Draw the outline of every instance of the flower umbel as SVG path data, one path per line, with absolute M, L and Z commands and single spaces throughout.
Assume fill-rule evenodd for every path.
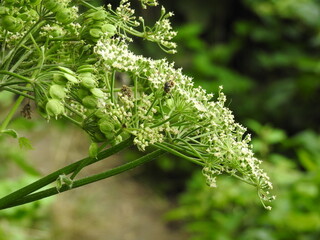
M 226 173 L 257 187 L 262 204 L 273 199 L 269 192 L 272 186 L 269 178 L 260 166 L 261 161 L 255 158 L 250 143 L 250 135 L 245 133 L 246 129 L 236 122 L 232 113 L 225 105 L 226 98 L 221 89 L 218 95 L 208 94 L 202 87 L 195 87 L 191 78 L 185 75 L 171 63 L 164 59 L 156 60 L 139 55 L 130 50 L 131 36 L 139 37 L 157 43 L 165 52 L 174 53 L 177 45 L 171 41 L 177 33 L 172 28 L 169 19 L 174 13 L 167 13 L 162 6 L 160 19 L 152 27 L 146 26 L 142 17 L 136 17 L 129 1 L 123 0 L 115 10 L 109 5 L 107 9 L 101 7 L 97 8 L 83 0 L 77 1 L 87 9 L 79 13 L 76 1 L 61 0 L 57 2 L 49 0 L 28 2 L 23 9 L 18 3 L 0 2 L 1 13 L 4 20 L 0 24 L 0 36 L 3 52 L 11 55 L 1 55 L 0 64 L 3 73 L 0 77 L 0 92 L 2 87 L 17 93 L 21 89 L 27 89 L 28 93 L 20 92 L 25 96 L 35 101 L 40 112 L 46 119 L 64 117 L 85 130 L 89 135 L 93 143 L 106 143 L 113 146 L 130 138 L 140 151 L 144 151 L 150 146 L 164 150 L 200 165 L 209 187 L 217 187 L 216 179 L 219 174 Z M 142 7 L 159 5 L 156 0 L 141 0 Z M 28 18 L 20 18 L 22 11 L 36 15 L 35 20 Z M 14 89 L 14 83 L 18 80 L 18 85 Z

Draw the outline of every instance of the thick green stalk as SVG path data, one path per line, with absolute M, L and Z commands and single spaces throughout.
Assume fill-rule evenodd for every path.
M 17 74 L 16 73 L 4 70 L 0 70 L 0 76 L 1 74 L 8 75 L 12 76 L 18 79 L 24 80 L 24 81 L 29 83 L 33 81 L 32 80 L 28 78 L 21 75 Z
M 58 176 L 64 174 L 69 174 L 73 172 L 82 162 L 87 160 L 87 158 L 78 161 L 65 167 L 58 170 L 32 183 L 6 196 L 0 199 L 0 209 L 1 209 L 15 201 L 33 192 L 38 190 L 47 185 L 57 180 Z M 132 139 L 130 138 L 98 154 L 97 158 L 87 164 L 89 165 L 108 157 L 118 152 L 123 149 L 128 147 L 132 145 Z
M 8 91 L 24 97 L 32 100 L 35 100 L 34 96 L 30 95 L 25 92 L 22 92 L 16 89 L 8 87 L 3 87 L 2 89 L 6 91 Z
M 156 158 L 165 153 L 165 151 L 161 150 L 155 150 L 155 151 L 144 156 L 140 158 L 107 171 L 87 177 L 81 179 L 73 182 L 72 189 L 65 185 L 58 191 L 56 187 L 49 188 L 49 189 L 26 196 L 20 199 L 17 199 L 9 204 L 1 206 L 0 209 L 4 209 L 24 204 L 45 198 L 66 191 L 86 185 L 95 182 L 102 180 L 121 173 L 129 170 L 146 163 Z

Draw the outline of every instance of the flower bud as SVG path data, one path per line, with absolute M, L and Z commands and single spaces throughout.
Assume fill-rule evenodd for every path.
M 86 64 L 88 65 L 83 65 L 78 67 L 77 72 L 78 73 L 84 73 L 88 72 L 90 73 L 94 72 L 94 67 L 92 65 Z
M 117 30 L 115 26 L 111 24 L 104 24 L 101 28 L 102 31 L 110 36 L 112 36 L 116 34 Z
M 96 131 L 98 132 L 95 132 L 93 136 L 91 136 L 93 140 L 94 141 L 98 142 L 102 142 L 106 141 L 106 139 L 104 135 L 101 131 Z
M 80 88 L 76 90 L 76 95 L 81 99 L 82 99 L 87 96 L 91 94 L 90 93 L 88 89 L 82 88 Z
M 103 34 L 103 33 L 100 29 L 96 28 L 91 28 L 89 32 L 92 37 L 96 38 L 100 38 Z
M 114 126 L 110 121 L 109 119 L 103 119 L 99 121 L 99 127 L 102 133 L 104 133 L 104 134 L 109 136 L 113 134 L 114 134 Z M 109 139 L 111 138 L 106 137 Z
M 108 140 L 113 140 L 115 136 L 115 133 L 113 132 L 107 132 L 109 133 L 104 133 L 105 138 Z
M 88 89 L 92 89 L 95 88 L 96 84 L 96 82 L 91 78 L 83 78 L 81 82 L 81 85 L 86 88 Z
M 68 80 L 60 74 L 53 74 L 53 82 L 60 85 L 64 85 L 66 84 Z
M 68 8 L 64 8 L 66 9 L 63 9 L 57 12 L 56 16 L 56 20 L 61 23 L 66 24 L 71 23 L 74 19 L 73 13 L 71 9 Z
M 37 20 L 39 18 L 38 14 L 34 9 L 30 9 L 29 11 L 24 12 L 21 14 L 19 14 L 19 18 L 20 18 L 25 21 L 33 20 Z
M 66 93 L 65 89 L 66 90 L 63 86 L 56 84 L 52 85 L 51 84 L 49 91 L 51 97 L 55 99 L 64 99 L 66 97 Z
M 103 10 L 99 10 L 95 12 L 92 14 L 92 19 L 97 20 L 95 21 L 105 20 L 107 13 Z
M 17 32 L 21 30 L 23 26 L 23 22 L 22 19 L 14 17 L 10 15 L 5 15 L 2 20 L 2 24 L 3 28 L 11 32 Z
M 87 96 L 82 99 L 82 104 L 89 109 L 93 109 L 97 107 L 98 102 L 97 98 L 96 98 L 93 96 Z
M 99 109 L 94 113 L 95 116 L 99 118 L 103 118 L 105 116 L 105 112 L 103 110 Z
M 95 88 L 96 86 L 96 81 L 94 79 L 94 75 L 89 72 L 83 72 L 78 75 L 78 77 L 79 77 L 81 81 L 81 85 L 86 88 L 89 89 Z
M 78 83 L 78 79 L 74 76 L 70 74 L 66 73 L 64 73 L 63 76 L 70 82 L 74 83 Z
M 100 89 L 98 88 L 93 88 L 89 90 L 91 91 L 90 92 L 96 97 L 101 98 L 105 96 L 104 92 Z
M 60 66 L 56 67 L 61 71 L 65 73 L 67 73 L 71 75 L 75 75 L 75 72 L 70 69 L 66 67 Z
M 58 2 L 55 0 L 43 0 L 43 3 L 44 7 L 53 12 L 57 12 L 61 10 L 62 10 L 63 6 L 60 5 L 59 2 Z
M 63 105 L 59 100 L 55 99 L 51 99 L 47 102 L 46 107 L 46 112 L 49 116 L 53 116 L 56 117 L 64 112 L 64 107 Z

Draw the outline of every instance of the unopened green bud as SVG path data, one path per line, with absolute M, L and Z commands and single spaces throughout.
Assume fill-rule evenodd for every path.
M 56 117 L 64 112 L 64 107 L 63 105 L 59 100 L 55 99 L 51 99 L 47 102 L 46 107 L 46 112 L 49 116 L 53 116 Z
M 6 15 L 8 16 L 4 16 L 2 20 L 2 24 L 3 28 L 11 32 L 17 32 L 21 30 L 23 26 L 23 22 L 22 19 L 14 17 L 10 15 Z
M 75 75 L 75 72 L 70 69 L 66 67 L 60 66 L 56 67 L 61 71 L 65 73 L 67 73 L 71 75 Z
M 106 33 L 110 36 L 112 36 L 116 34 L 117 30 L 115 26 L 111 24 L 104 24 L 101 28 L 101 30 L 105 33 Z
M 109 133 L 104 133 L 104 135 L 106 138 L 106 139 L 110 140 L 114 139 L 115 135 L 115 133 L 113 132 L 107 132 Z
M 92 89 L 95 88 L 96 84 L 95 80 L 91 78 L 83 78 L 81 81 L 81 85 L 84 87 L 88 89 Z
M 82 99 L 82 104 L 89 109 L 93 109 L 97 107 L 98 102 L 97 98 L 96 98 L 93 96 L 87 96 Z
M 86 88 L 90 89 L 95 88 L 96 84 L 96 81 L 94 79 L 94 75 L 92 73 L 88 72 L 83 72 L 78 75 L 78 77 L 79 77 L 81 81 L 81 85 Z
M 97 142 L 102 142 L 106 140 L 106 139 L 103 133 L 99 131 L 98 131 L 94 133 L 94 136 L 92 136 L 93 140 Z
M 99 127 L 102 133 L 103 132 L 105 134 L 110 134 L 114 132 L 114 125 L 109 121 L 111 120 L 104 119 L 99 122 Z
M 73 83 L 78 83 L 79 82 L 77 78 L 73 75 L 66 73 L 64 73 L 63 76 L 69 81 Z
M 70 23 L 74 20 L 73 11 L 71 9 L 67 8 L 63 9 L 62 10 L 57 12 L 56 16 L 56 20 L 61 23 L 66 24 Z
M 86 64 L 88 65 L 83 65 L 79 67 L 78 66 L 77 73 L 84 73 L 88 72 L 90 73 L 94 72 L 94 67 L 92 65 Z
M 131 136 L 130 135 L 128 132 L 124 131 L 119 135 L 121 135 L 123 139 L 127 139 Z
M 97 21 L 103 20 L 105 19 L 107 15 L 105 11 L 103 10 L 99 10 L 97 11 L 92 14 L 92 19 L 96 20 Z
M 99 118 L 103 118 L 105 116 L 105 112 L 100 109 L 98 109 L 94 114 L 95 116 Z
M 57 12 L 61 10 L 62 10 L 63 6 L 58 2 L 55 0 L 43 0 L 43 3 L 44 7 L 53 12 Z
M 121 143 L 123 139 L 121 135 L 117 135 L 119 136 L 113 137 L 113 140 L 109 143 L 113 146 L 120 143 L 120 141 Z
M 68 80 L 60 74 L 53 74 L 53 82 L 57 84 L 64 85 L 66 84 Z
M 100 38 L 103 34 L 103 33 L 100 29 L 96 28 L 91 28 L 89 32 L 92 37 L 96 38 Z
M 64 99 L 66 96 L 66 90 L 62 85 L 54 84 L 55 85 L 51 85 L 49 91 L 51 97 L 55 99 Z
M 90 92 L 95 96 L 99 98 L 101 98 L 105 96 L 104 92 L 100 89 L 98 88 L 94 88 L 90 89 Z
M 79 88 L 78 90 L 77 88 L 76 94 L 77 92 L 77 96 L 81 99 L 82 99 L 87 96 L 91 94 L 90 93 L 89 90 L 88 90 L 84 88 Z

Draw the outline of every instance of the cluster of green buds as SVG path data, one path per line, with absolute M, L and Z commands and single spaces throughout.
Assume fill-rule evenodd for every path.
M 38 15 L 35 9 L 34 8 L 42 1 L 40 0 L 19 1 L 9 0 L 5 0 L 1 2 L 3 2 L 0 6 L 0 25 L 3 29 L 8 31 L 12 33 L 15 33 L 21 31 L 25 26 L 29 24 L 33 21 L 37 21 L 38 17 Z M 23 2 L 22 4 L 20 3 Z
M 43 0 L 42 3 L 45 8 L 53 13 L 56 21 L 62 24 L 68 24 L 72 22 L 78 17 L 77 14 L 77 9 L 69 6 L 69 1 L 63 0 Z
M 103 36 L 109 36 L 111 37 L 115 35 L 117 31 L 116 27 L 107 20 L 107 16 L 110 15 L 109 13 L 102 8 L 98 9 L 100 10 L 90 10 L 88 11 L 83 15 L 84 19 L 84 27 L 82 31 L 82 34 L 85 39 L 93 40 L 91 41 L 96 42 Z
M 144 151 L 150 146 L 166 151 L 193 162 L 203 167 L 203 172 L 210 186 L 216 186 L 216 176 L 222 173 L 227 173 L 257 187 L 260 196 L 263 202 L 272 200 L 269 190 L 273 187 L 268 177 L 260 167 L 260 161 L 253 156 L 249 136 L 245 134 L 245 129 L 234 121 L 234 117 L 229 109 L 224 106 L 226 100 L 221 90 L 215 101 L 213 96 L 200 87 L 194 87 L 192 79 L 165 59 L 155 60 L 136 54 L 130 50 L 131 35 L 157 43 L 164 51 L 173 53 L 176 46 L 171 40 L 176 34 L 172 29 L 169 18 L 173 13 L 166 13 L 165 8 L 161 8 L 160 18 L 153 27 L 146 26 L 142 17 L 136 18 L 128 0 L 120 0 L 120 6 L 114 10 L 109 4 L 107 9 L 92 6 L 85 0 L 61 0 L 23 1 L 27 4 L 8 0 L 0 3 L 1 25 L 0 36 L 2 49 L 10 54 L 0 57 L 1 72 L 0 77 L 0 88 L 34 99 L 41 114 L 47 119 L 63 117 L 86 131 L 94 143 L 102 142 L 113 145 L 130 138 L 140 151 Z M 22 15 L 31 12 L 37 15 L 28 26 Z M 7 32 L 19 31 L 20 26 L 24 31 L 19 38 L 11 39 Z M 157 5 L 155 0 L 142 0 L 143 7 Z M 81 11 L 76 3 L 82 5 Z

